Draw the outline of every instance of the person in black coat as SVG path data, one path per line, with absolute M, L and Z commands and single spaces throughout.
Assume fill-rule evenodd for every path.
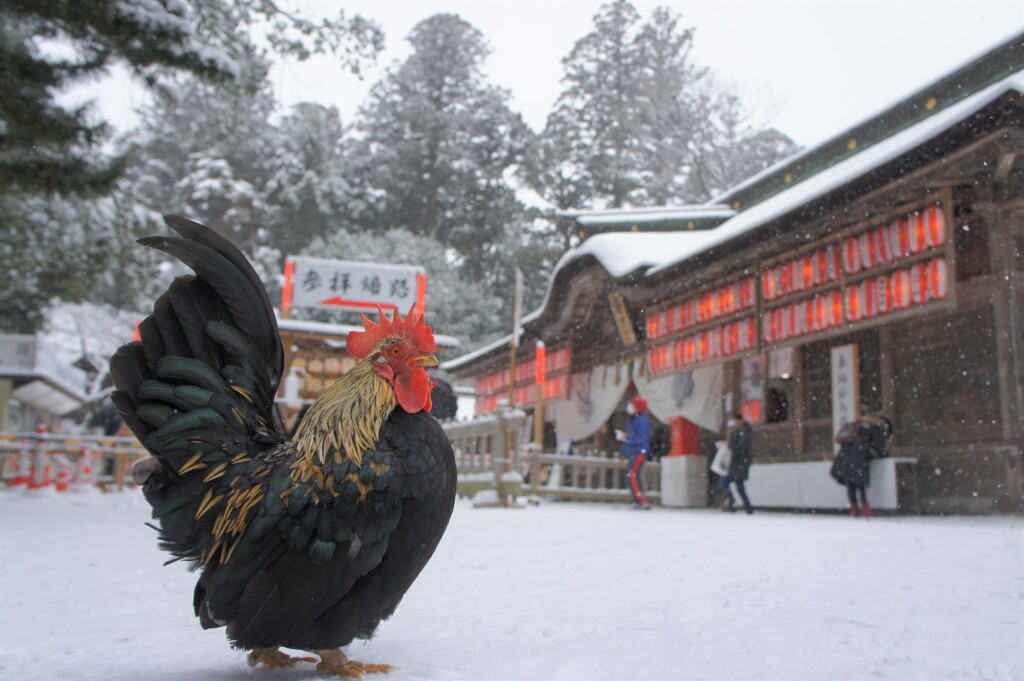
M 751 445 L 752 439 L 752 428 L 743 418 L 740 412 L 736 411 L 729 415 L 727 422 L 728 432 L 728 444 L 731 451 L 731 457 L 728 474 L 721 478 L 719 484 L 726 497 L 724 510 L 735 511 L 735 500 L 730 486 L 734 483 L 748 514 L 753 513 L 754 509 L 747 495 L 744 484 L 749 476 L 749 471 L 753 458 Z
M 832 477 L 839 483 L 846 486 L 851 516 L 872 516 L 873 512 L 866 499 L 866 489 L 870 484 L 870 463 L 872 459 L 886 456 L 886 441 L 892 429 L 890 421 L 882 417 L 866 416 L 851 424 L 846 424 L 835 437 L 840 447 L 830 472 Z
M 428 369 L 428 374 L 433 384 L 431 397 L 432 403 L 430 414 L 441 422 L 453 420 L 456 416 L 458 403 L 456 394 L 450 383 L 438 372 L 433 369 Z

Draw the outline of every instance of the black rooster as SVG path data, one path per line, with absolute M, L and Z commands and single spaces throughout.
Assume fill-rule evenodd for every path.
M 388 671 L 389 665 L 364 665 L 349 660 L 339 649 L 357 638 L 366 638 L 392 613 L 439 543 L 454 506 L 456 474 L 452 448 L 438 422 L 429 415 L 431 383 L 424 367 L 436 365 L 433 332 L 412 312 L 374 323 L 363 316 L 365 330 L 349 333 L 346 349 L 361 361 L 321 393 L 290 441 L 274 419 L 273 404 L 283 366 L 283 353 L 276 321 L 265 288 L 243 255 L 226 240 L 198 223 L 172 216 L 164 219 L 181 237 L 148 237 L 139 242 L 175 256 L 196 272 L 176 279 L 140 326 L 141 340 L 122 346 L 111 360 L 115 404 L 122 418 L 153 456 L 137 464 L 133 472 L 160 523 L 161 547 L 201 571 L 194 595 L 194 609 L 204 628 L 225 626 L 232 645 L 250 651 L 249 663 L 291 667 L 298 659 L 278 650 L 283 646 L 318 654 L 318 669 L 345 676 Z

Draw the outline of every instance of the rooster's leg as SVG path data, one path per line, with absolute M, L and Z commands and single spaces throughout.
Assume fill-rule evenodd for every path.
M 318 670 L 344 677 L 353 678 L 362 681 L 362 675 L 372 673 L 387 673 L 393 669 L 393 665 L 383 664 L 365 664 L 349 660 L 347 656 L 339 649 L 323 649 L 309 651 L 319 656 L 321 660 L 317 666 Z
M 271 648 L 256 648 L 249 652 L 247 659 L 249 666 L 255 666 L 258 664 L 262 664 L 269 668 L 290 668 L 294 666 L 296 662 L 316 662 L 316 659 L 311 657 L 293 657 L 281 652 L 279 648 L 275 647 Z

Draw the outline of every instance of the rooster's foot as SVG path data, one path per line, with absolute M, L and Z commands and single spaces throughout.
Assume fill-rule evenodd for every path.
M 276 647 L 272 648 L 257 648 L 249 652 L 247 659 L 249 666 L 254 666 L 262 664 L 269 668 L 293 668 L 296 662 L 317 662 L 316 658 L 308 657 L 293 657 L 281 652 L 279 648 Z
M 343 677 L 352 678 L 362 681 L 363 674 L 384 673 L 391 671 L 394 667 L 387 664 L 367 664 L 351 661 L 340 649 L 310 650 L 322 659 L 317 666 L 318 670 Z

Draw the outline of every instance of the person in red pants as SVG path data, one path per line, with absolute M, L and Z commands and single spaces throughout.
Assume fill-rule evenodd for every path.
M 632 508 L 648 510 L 650 506 L 644 495 L 642 485 L 642 467 L 650 450 L 651 438 L 650 423 L 646 414 L 647 408 L 647 402 L 643 397 L 634 396 L 627 405 L 627 412 L 630 416 L 626 426 L 625 432 L 617 431 L 617 435 L 622 442 L 621 456 L 626 462 L 625 480 L 633 500 Z

